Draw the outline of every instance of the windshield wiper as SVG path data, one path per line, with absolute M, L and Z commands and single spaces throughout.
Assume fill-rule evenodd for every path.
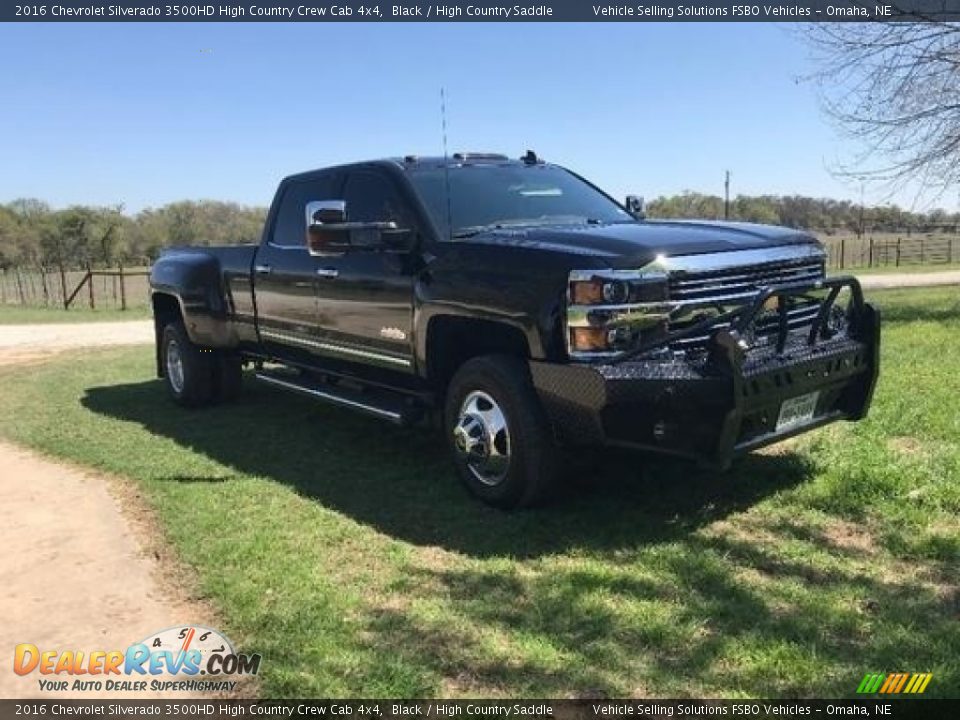
M 595 218 L 583 218 L 579 216 L 549 216 L 533 219 L 500 220 L 496 222 L 483 225 L 464 227 L 452 234 L 452 238 L 468 238 L 489 230 L 497 230 L 512 227 L 535 227 L 541 225 L 599 225 L 605 222 Z M 577 222 L 562 221 L 562 219 L 577 217 Z
M 539 224 L 537 221 L 527 220 L 498 220 L 498 221 L 482 225 L 470 226 L 460 229 L 453 234 L 453 238 L 460 238 L 471 237 L 483 232 L 490 230 L 497 230 L 512 227 L 524 227 Z
M 452 237 L 456 239 L 472 237 L 487 230 L 497 229 L 502 226 L 498 224 L 489 224 L 487 225 L 473 226 L 461 229 L 453 233 Z

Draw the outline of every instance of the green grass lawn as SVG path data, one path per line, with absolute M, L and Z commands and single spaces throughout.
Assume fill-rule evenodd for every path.
M 150 348 L 105 351 L 28 368 L 5 368 L 0 375 L 0 434 L 45 452 L 127 477 L 154 510 L 176 555 L 195 571 L 198 592 L 218 609 L 222 629 L 243 651 L 262 653 L 261 688 L 266 696 L 651 696 L 794 697 L 851 696 L 866 672 L 933 672 L 927 695 L 960 697 L 960 293 L 942 289 L 875 294 L 886 312 L 882 374 L 870 418 L 858 424 L 837 424 L 740 462 L 725 475 L 678 463 L 617 454 L 596 465 L 549 508 L 512 514 L 485 508 L 460 490 L 435 433 L 400 429 L 253 385 L 236 405 L 188 412 L 171 405 L 154 375 Z
M 118 309 L 101 309 L 93 310 L 81 307 L 64 310 L 60 308 L 34 307 L 11 305 L 0 305 L 0 325 L 19 324 L 87 322 L 137 320 L 147 319 L 151 316 L 150 308 L 145 305 L 129 308 L 126 312 Z

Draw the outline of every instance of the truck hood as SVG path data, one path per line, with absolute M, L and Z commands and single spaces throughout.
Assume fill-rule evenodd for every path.
M 638 222 L 598 225 L 569 225 L 508 228 L 486 231 L 470 238 L 467 242 L 523 247 L 579 255 L 590 255 L 616 266 L 646 262 L 661 254 L 672 256 L 761 248 L 794 244 L 814 244 L 818 241 L 808 233 L 783 227 L 745 223 L 686 220 L 647 220 Z

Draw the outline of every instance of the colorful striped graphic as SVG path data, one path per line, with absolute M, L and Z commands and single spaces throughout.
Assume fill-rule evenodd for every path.
M 924 692 L 932 677 L 932 673 L 867 673 L 856 690 L 857 694 L 918 694 Z

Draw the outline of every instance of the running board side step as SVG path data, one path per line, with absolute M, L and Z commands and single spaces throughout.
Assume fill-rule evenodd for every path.
M 257 380 L 276 387 L 305 395 L 314 399 L 350 409 L 400 425 L 408 425 L 420 419 L 422 415 L 421 409 L 403 397 L 377 390 L 363 391 L 347 388 L 343 388 L 285 373 L 256 372 L 255 376 Z

